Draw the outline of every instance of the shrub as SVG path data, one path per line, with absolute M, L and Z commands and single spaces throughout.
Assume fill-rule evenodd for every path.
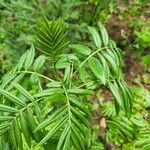
M 118 114 L 121 109 L 128 117 L 131 113 L 132 109 L 132 94 L 130 89 L 124 81 L 122 71 L 121 73 L 122 61 L 122 54 L 121 50 L 117 48 L 115 42 L 110 39 L 104 26 L 99 22 L 99 33 L 94 27 L 87 27 L 93 39 L 92 43 L 88 45 L 76 44 L 70 44 L 67 36 L 67 32 L 64 31 L 62 20 L 54 21 L 49 22 L 45 16 L 42 20 L 38 25 L 34 26 L 34 30 L 38 44 L 36 48 L 43 53 L 35 59 L 35 47 L 31 44 L 31 48 L 24 53 L 15 67 L 3 77 L 0 87 L 1 100 L 0 107 L 0 136 L 1 140 L 0 145 L 1 149 L 7 147 L 17 149 L 24 149 L 27 147 L 35 147 L 43 146 L 44 149 L 55 149 L 59 150 L 82 149 L 90 149 L 93 145 L 88 144 L 91 127 L 89 122 L 92 118 L 92 114 L 90 110 L 92 97 L 97 90 L 103 86 L 107 87 L 111 92 L 114 97 L 115 110 Z M 95 145 L 95 148 L 103 149 L 100 143 Z M 46 70 L 47 76 L 43 75 Z

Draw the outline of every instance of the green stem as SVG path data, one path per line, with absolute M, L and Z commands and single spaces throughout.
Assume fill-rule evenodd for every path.
M 59 61 L 60 57 L 57 59 L 54 57 L 54 61 L 53 59 L 54 63 L 54 72 L 57 80 L 58 79 L 60 82 L 61 80 L 58 74 L 57 73 L 56 63 Z
M 56 82 L 54 80 L 50 78 L 36 72 L 28 71 L 19 71 L 14 73 L 20 74 L 18 73 L 23 73 L 34 74 L 39 76 L 52 82 Z
M 70 115 L 71 117 L 71 112 L 70 108 L 71 108 L 69 97 L 66 89 L 64 85 L 62 85 L 63 89 L 67 99 L 68 110 L 69 116 L 69 123 L 71 126 L 71 118 Z
M 73 72 L 74 63 L 72 62 L 71 72 L 70 79 L 72 78 Z M 70 80 L 70 85 L 69 86 L 71 89 L 71 83 L 72 85 L 71 81 L 73 80 Z
M 73 77 L 77 72 L 80 68 L 81 67 L 93 56 L 100 51 L 107 48 L 108 47 L 104 47 L 102 48 L 101 48 L 97 50 L 87 57 L 79 66 L 75 71 L 72 76 Z
M 77 87 L 78 88 L 84 87 L 85 86 L 89 84 L 90 82 L 86 83 L 85 83 Z

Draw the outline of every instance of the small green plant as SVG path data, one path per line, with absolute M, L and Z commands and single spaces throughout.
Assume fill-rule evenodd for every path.
M 124 113 L 125 112 L 120 112 L 120 114 L 116 116 L 115 109 L 112 109 L 113 105 L 110 101 L 104 104 L 102 110 L 103 108 L 103 115 L 108 118 L 107 119 L 107 124 L 108 128 L 105 135 L 105 139 L 107 143 L 112 144 L 118 149 L 130 150 L 137 149 L 147 150 L 150 149 L 150 144 L 149 146 L 150 138 L 150 129 L 149 118 L 150 98 L 150 92 L 142 87 L 138 88 L 137 87 L 132 89 L 134 102 L 133 103 L 133 111 L 130 118 L 126 117 Z
M 135 33 L 137 37 L 137 42 L 136 47 L 137 45 L 137 54 L 141 57 L 142 61 L 143 64 L 148 66 L 149 68 L 150 62 L 150 55 L 148 51 L 149 51 L 148 49 L 150 46 L 150 28 L 146 26 L 145 28 L 141 29 L 141 31 L 136 31 Z
M 103 149 L 100 143 L 96 142 L 97 139 L 93 133 L 90 134 L 92 128 L 89 123 L 92 118 L 92 114 L 90 110 L 92 97 L 98 89 L 104 86 L 108 88 L 114 97 L 114 104 L 116 113 L 119 114 L 120 110 L 124 112 L 126 116 L 130 116 L 132 109 L 132 94 L 130 89 L 124 81 L 121 69 L 122 65 L 122 54 L 121 50 L 117 48 L 115 42 L 109 39 L 108 33 L 103 25 L 99 22 L 99 33 L 94 27 L 88 27 L 94 41 L 88 45 L 76 44 L 69 44 L 68 36 L 63 27 L 62 20 L 54 21 L 49 22 L 45 16 L 38 25 L 34 26 L 34 30 L 38 44 L 36 48 L 43 53 L 35 59 L 35 48 L 32 44 L 30 49 L 24 53 L 16 66 L 2 78 L 0 88 L 1 99 L 0 106 L 0 149 L 19 149 L 19 150 L 36 148 L 64 150 L 75 150 L 96 148 Z M 94 141 L 89 139 L 90 135 L 96 140 Z M 48 74 L 45 76 L 44 72 Z

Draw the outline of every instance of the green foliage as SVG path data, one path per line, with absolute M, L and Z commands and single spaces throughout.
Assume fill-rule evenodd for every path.
M 87 27 L 90 23 L 90 25 L 95 25 L 99 20 L 103 21 L 101 18 L 99 9 L 96 10 L 96 12 L 97 16 L 93 15 L 95 14 L 94 8 L 95 10 L 97 7 L 97 2 L 93 1 L 71 0 L 63 0 L 65 1 L 58 0 L 57 2 L 54 0 L 49 1 L 47 0 L 43 1 L 39 0 L 34 1 L 34 0 L 29 1 L 27 0 L 19 1 L 21 0 L 11 1 L 0 0 L 0 10 L 1 14 L 0 16 L 1 20 L 0 22 L 1 26 L 0 31 L 0 43 L 1 41 L 0 47 L 3 52 L 4 57 L 8 57 L 9 63 L 6 64 L 11 68 L 12 67 L 10 63 L 10 61 L 14 63 L 15 62 L 19 59 L 20 55 L 25 52 L 25 51 L 31 44 L 35 42 L 32 31 L 31 27 L 35 24 L 35 22 L 39 21 L 39 16 L 43 13 L 47 14 L 47 17 L 52 20 L 55 18 L 63 18 L 64 22 L 64 26 L 70 31 L 69 34 L 71 41 L 86 41 L 87 39 L 88 32 L 87 31 Z M 105 5 L 108 6 L 108 2 L 106 0 Z M 99 5 L 102 2 L 98 2 Z M 91 24 L 91 18 L 93 19 Z M 14 57 L 10 59 L 10 56 Z M 91 16 L 95 16 L 94 18 Z M 79 15 L 82 14 L 82 16 Z M 94 7 L 89 7 L 92 6 Z
M 49 25 L 49 23 L 45 16 L 44 15 L 43 20 L 39 26 L 35 26 L 34 29 L 34 31 L 37 37 L 37 41 L 38 41 L 40 45 L 39 50 L 40 50 L 45 54 L 52 57 L 53 58 L 59 54 L 61 54 L 63 49 L 69 44 L 69 42 L 66 37 L 67 33 L 68 32 L 64 33 L 62 23 L 62 21 L 60 20 L 56 22 L 52 21 Z
M 42 147 L 45 149 L 49 149 L 49 147 L 53 147 L 58 150 L 91 149 L 104 149 L 97 141 L 97 137 L 91 131 L 90 123 L 89 122 L 92 118 L 90 98 L 98 88 L 105 86 L 108 88 L 114 97 L 115 107 L 115 112 L 123 111 L 125 115 L 130 115 L 132 110 L 132 94 L 130 89 L 124 81 L 121 70 L 122 62 L 122 54 L 113 41 L 109 39 L 108 34 L 104 26 L 99 22 L 100 34 L 94 27 L 89 27 L 95 45 L 89 47 L 81 44 L 72 44 L 68 46 L 68 41 L 66 38 L 66 33 L 63 28 L 61 20 L 49 22 L 45 16 L 40 24 L 35 26 L 34 29 L 37 39 L 38 44 L 37 47 L 43 53 L 37 58 L 35 58 L 35 49 L 33 45 L 24 53 L 15 67 L 2 78 L 0 88 L 1 100 L 0 109 L 1 115 L 0 130 L 1 140 L 4 143 L 0 145 L 3 149 L 6 145 L 10 145 L 15 149 L 31 149 L 34 143 L 37 148 Z M 48 63 L 47 71 L 49 72 L 46 76 L 40 72 L 45 65 Z M 89 133 L 92 134 L 93 139 L 89 139 Z M 72 49 L 75 53 L 70 53 Z
M 143 88 L 134 88 L 132 89 L 133 93 L 133 100 L 134 98 L 133 107 L 133 113 L 132 113 L 130 118 L 126 117 L 124 113 L 125 112 L 120 112 L 120 113 L 117 117 L 115 111 L 112 107 L 113 106 L 112 102 L 108 102 L 103 104 L 103 114 L 107 117 L 108 117 L 107 121 L 108 129 L 106 132 L 106 140 L 108 143 L 112 143 L 115 144 L 116 148 L 123 149 L 130 149 L 128 150 L 136 149 L 134 150 L 139 149 L 146 150 L 150 148 L 149 145 L 149 139 L 150 141 L 149 135 L 150 137 L 149 127 L 150 127 L 148 115 L 149 113 L 150 102 L 149 100 L 150 96 L 150 92 L 147 90 Z
M 125 0 L 121 1 L 117 0 L 90 0 L 86 1 L 78 0 L 43 0 L 22 0 L 11 1 L 5 0 L 0 0 L 0 64 L 0 95 L 1 99 L 0 106 L 0 150 L 25 149 L 55 150 L 56 149 L 80 149 L 99 150 L 103 149 L 144 150 L 149 150 L 150 136 L 150 126 L 149 117 L 150 99 L 149 86 L 149 66 L 150 62 L 149 53 L 149 10 L 149 0 Z M 127 74 L 127 82 L 132 85 L 137 86 L 132 89 L 128 87 L 123 78 Z M 39 24 L 32 26 L 39 21 L 39 17 L 42 13 L 46 14 L 47 18 L 44 16 Z M 100 105 L 98 104 L 99 91 L 105 94 L 99 98 Z M 137 60 L 137 55 L 144 66 L 140 66 Z M 125 59 L 126 65 L 122 60 L 123 54 L 127 54 Z M 111 36 L 109 37 L 105 27 L 103 26 L 104 22 Z M 124 74 L 122 74 L 121 68 L 125 65 Z M 124 52 L 117 48 L 115 42 Z M 33 30 L 35 34 L 36 39 L 33 38 Z M 19 62 L 17 59 L 24 53 L 21 57 Z M 13 68 L 15 62 L 19 63 Z M 54 18 L 64 18 L 55 20 Z M 69 28 L 69 32 L 65 31 Z
M 137 53 L 139 56 L 143 56 L 141 57 L 142 59 L 142 63 L 147 66 L 149 67 L 150 63 L 150 58 L 149 60 L 150 55 L 148 53 L 148 49 L 150 46 L 150 29 L 149 27 L 145 27 L 140 30 L 142 31 L 136 31 L 135 33 L 137 37 L 137 46 L 136 44 L 137 49 Z

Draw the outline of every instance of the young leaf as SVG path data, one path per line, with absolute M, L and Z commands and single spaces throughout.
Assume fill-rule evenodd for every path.
M 32 96 L 35 98 L 39 98 L 46 97 L 56 94 L 61 93 L 63 93 L 63 90 L 61 89 L 50 89 L 52 90 L 47 89 L 45 90 L 44 90 Z
M 88 61 L 89 66 L 92 71 L 97 78 L 100 79 L 101 82 L 105 85 L 106 84 L 106 80 L 105 73 L 103 67 L 98 59 L 94 57 L 91 57 Z
M 53 122 L 53 119 L 58 118 L 63 114 L 66 113 L 67 109 L 66 106 L 63 107 L 57 110 L 48 118 L 40 124 L 38 126 L 35 130 L 34 132 L 36 132 L 41 129 L 47 126 Z
M 110 76 L 110 71 L 108 63 L 104 57 L 103 58 L 103 54 L 102 56 L 99 52 L 98 55 L 100 59 L 105 72 L 106 77 L 109 78 Z
M 63 79 L 66 84 L 67 84 L 71 81 L 70 80 L 71 75 L 70 77 L 71 73 L 71 69 L 70 65 L 68 65 L 65 70 L 64 77 L 64 79 Z
M 15 113 L 19 111 L 18 109 L 8 106 L 1 104 L 0 105 L 0 111 L 8 112 L 13 113 Z
M 20 81 L 25 75 L 25 73 L 22 73 L 18 75 L 18 76 L 12 81 L 16 83 Z M 13 88 L 13 85 L 11 84 L 6 88 L 8 92 L 9 91 Z
M 84 67 L 80 67 L 79 70 L 79 76 L 82 82 L 86 83 L 87 79 L 89 76 L 88 72 L 86 71 Z
M 9 138 L 12 145 L 16 150 L 17 148 L 17 144 L 15 136 L 14 129 L 13 128 L 14 124 L 12 124 L 9 129 Z
M 54 135 L 57 131 L 59 129 L 63 126 L 68 119 L 68 117 L 66 116 L 56 122 L 55 125 L 47 134 L 40 142 L 39 145 L 42 145 L 53 136 L 53 133 Z
M 97 48 L 101 48 L 101 41 L 99 33 L 97 32 L 95 28 L 91 27 L 88 27 L 89 30 L 94 40 L 94 42 Z
M 7 116 L 0 116 L 0 121 L 8 121 L 13 119 L 15 117 Z
M 115 99 L 121 108 L 124 109 L 124 106 L 121 100 L 122 100 L 122 99 L 117 88 L 110 82 L 108 80 L 108 86 L 112 93 Z
M 5 76 L 6 77 L 2 79 L 2 84 L 0 86 L 1 89 L 4 89 L 16 76 L 16 74 L 7 74 L 9 75 Z
M 26 55 L 28 55 L 26 57 L 24 67 L 25 65 L 25 70 L 29 69 L 33 62 L 34 57 L 35 53 L 35 50 L 33 45 L 31 45 L 31 47 L 28 51 Z
M 2 134 L 3 135 L 10 129 L 8 128 L 4 128 L 4 129 L 0 131 L 0 135 L 2 138 Z
M 27 52 L 29 51 L 26 51 L 21 57 L 17 66 L 18 66 L 18 70 L 20 71 L 22 69 L 27 56 Z
M 71 136 L 71 140 L 75 149 L 80 150 L 81 149 L 80 144 L 79 144 L 77 139 L 75 135 L 72 133 Z
M 116 47 L 116 43 L 114 41 L 110 40 L 109 44 L 110 48 L 114 50 L 116 53 L 119 59 L 120 64 L 119 62 L 120 66 L 122 66 L 123 63 L 122 56 L 123 55 L 121 50 L 120 49 Z
M 72 131 L 76 138 L 78 142 L 79 144 L 80 142 L 80 146 L 82 149 L 86 149 L 84 147 L 84 140 L 82 136 L 81 135 L 81 134 L 78 129 L 74 126 L 72 126 Z
M 21 132 L 18 121 L 17 120 L 16 118 L 14 121 L 14 131 L 15 137 L 19 150 L 23 150 L 23 144 Z
M 32 132 L 35 130 L 36 126 L 37 126 L 35 121 L 34 116 L 30 108 L 27 108 L 27 120 L 29 124 L 29 126 Z M 34 133 L 34 136 L 35 140 L 39 142 L 40 141 L 40 137 L 43 136 L 39 134 L 39 133 L 43 134 L 41 132 L 38 132 Z
M 127 109 L 127 111 L 130 111 L 128 112 L 132 111 L 132 104 L 131 99 L 132 101 L 132 96 L 128 88 L 125 84 L 126 83 L 119 82 L 119 85 L 122 92 L 123 97 L 124 105 L 126 105 Z M 130 108 L 130 109 L 129 110 L 129 108 Z
M 70 141 L 71 132 L 70 130 L 67 134 L 66 138 L 64 143 L 63 150 L 68 150 L 69 149 L 71 145 L 70 146 L 71 140 Z
M 7 98 L 14 103 L 15 103 L 21 106 L 25 106 L 25 103 L 19 99 L 15 96 L 11 94 L 5 90 L 0 89 L 0 93 L 6 97 Z
M 27 91 L 20 85 L 17 83 L 14 82 L 12 83 L 17 90 L 18 88 L 18 92 L 19 90 L 21 94 L 22 94 L 31 101 L 35 100 L 34 99 L 31 94 Z
M 85 89 L 68 89 L 67 92 L 70 93 L 75 94 L 88 95 L 93 95 L 95 93 L 91 90 Z
M 99 22 L 98 24 L 100 29 L 102 39 L 104 46 L 107 46 L 109 42 L 109 39 L 108 34 L 105 27 Z
M 41 69 L 41 68 L 44 64 L 46 59 L 44 55 L 42 55 L 38 57 L 35 61 L 33 67 L 35 72 L 36 71 L 37 71 Z
M 76 118 L 72 116 L 72 118 L 71 119 L 74 124 L 74 126 L 76 126 L 82 134 L 84 136 L 86 136 L 86 131 L 84 127 L 86 127 L 82 125 Z
M 68 124 L 67 124 L 62 133 L 61 134 L 61 135 L 58 142 L 56 150 L 61 150 L 63 146 L 63 144 L 66 139 L 68 133 L 70 129 L 70 125 Z
M 61 86 L 61 82 L 51 82 L 45 85 L 48 87 L 51 88 L 60 88 Z
M 111 54 L 109 54 L 105 51 L 101 52 L 101 53 L 106 59 L 109 63 L 110 65 L 117 75 L 118 75 L 119 72 L 117 71 L 119 70 L 115 60 L 114 60 L 112 56 L 109 55 Z
M 0 127 L 0 131 L 10 126 L 10 124 L 8 123 L 3 123 L 5 124 L 1 124 Z
M 71 107 L 71 111 L 72 113 L 77 119 L 82 120 L 82 123 L 86 126 L 88 126 L 88 122 L 87 117 L 86 119 L 83 113 L 84 112 L 78 111 L 80 110 L 73 108 L 75 107 Z
M 84 45 L 80 44 L 73 44 L 68 46 L 73 49 L 80 54 L 82 54 L 86 56 L 90 55 L 91 51 L 92 50 L 88 47 Z
M 61 19 L 57 21 L 48 22 L 47 18 L 44 16 L 42 21 L 41 21 L 40 25 L 36 25 L 34 28 L 34 31 L 36 35 L 37 39 L 38 42 L 40 47 L 39 50 L 47 55 L 52 56 L 52 57 L 55 56 L 55 57 L 60 54 L 61 54 L 63 49 L 69 44 L 69 41 L 67 39 L 67 32 L 64 32 L 63 24 Z
M 28 127 L 27 124 L 26 120 L 23 114 L 21 112 L 20 117 L 20 122 L 23 134 L 28 145 L 30 148 L 31 145 L 30 132 Z
M 72 98 L 70 98 L 71 105 L 72 104 L 76 106 L 78 107 L 76 108 L 78 108 L 82 111 L 89 117 L 91 117 L 91 115 L 87 107 L 77 100 Z

